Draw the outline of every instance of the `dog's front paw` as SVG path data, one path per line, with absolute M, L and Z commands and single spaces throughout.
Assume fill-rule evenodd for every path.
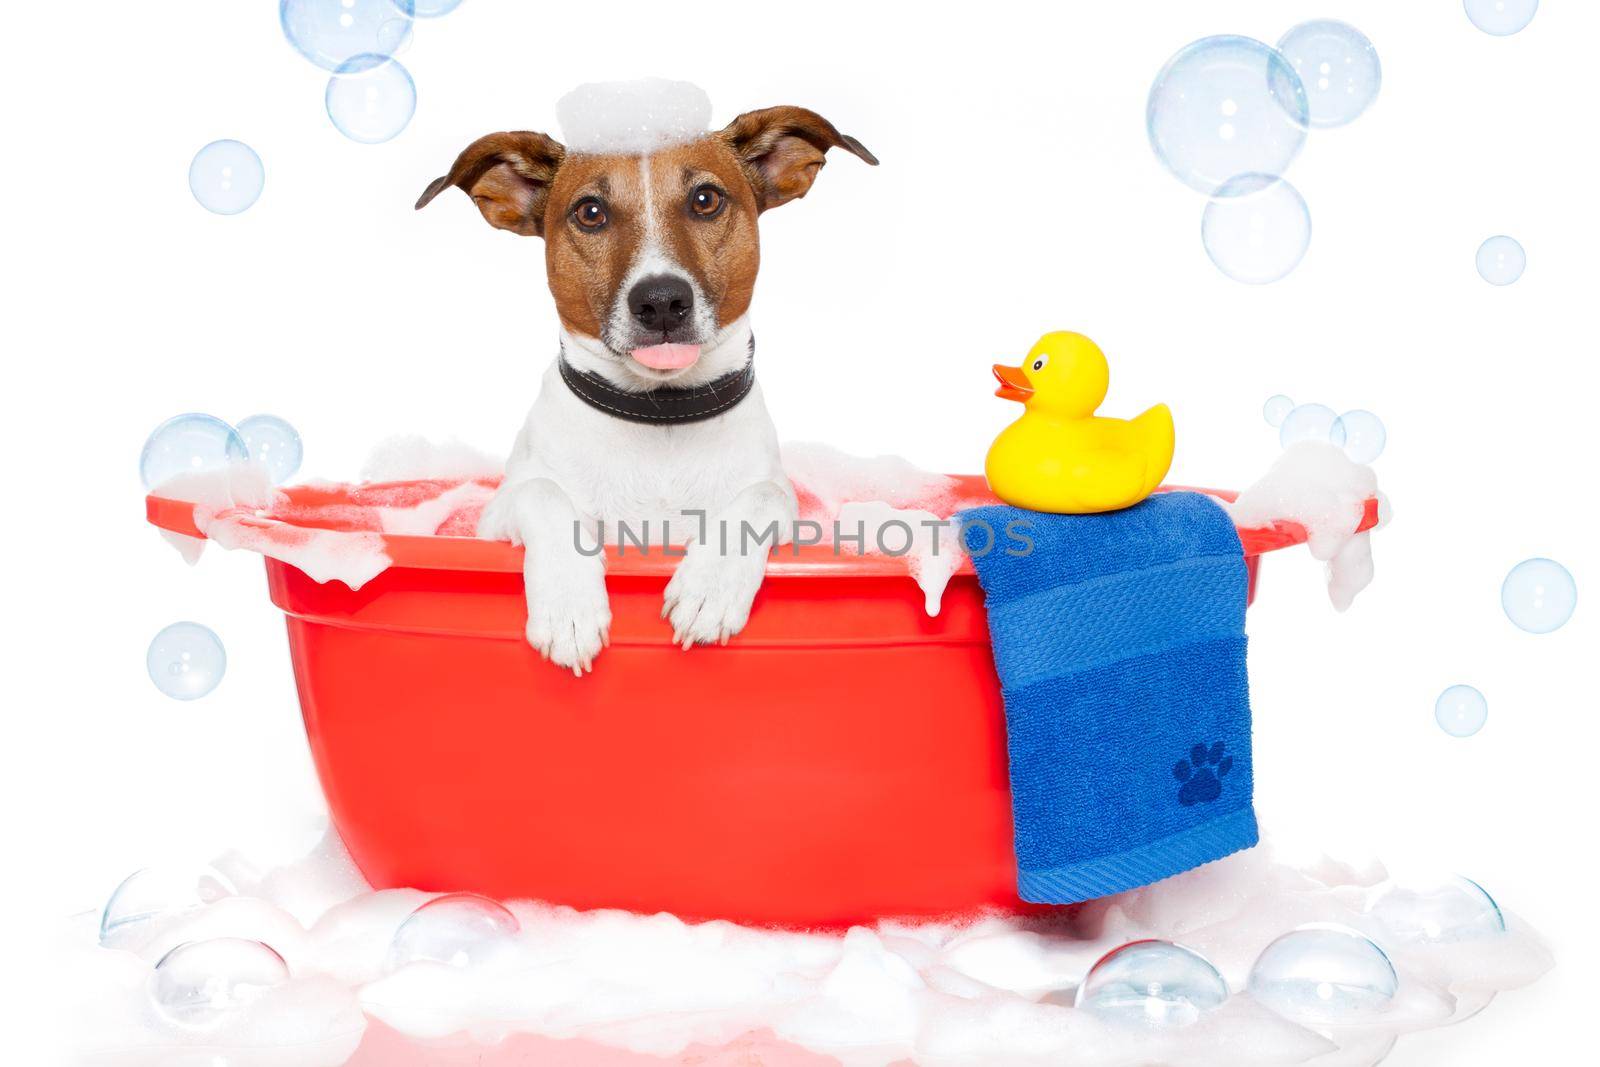
M 476 537 L 488 540 L 508 541 L 520 545 L 523 541 L 515 505 L 516 487 L 503 485 L 493 496 L 480 515 L 476 530 Z
M 662 614 L 673 626 L 675 643 L 686 649 L 695 644 L 725 643 L 742 630 L 748 619 L 752 603 L 764 576 L 766 556 L 719 555 L 707 548 L 698 546 L 691 548 L 676 570 L 666 589 Z
M 589 566 L 591 559 L 564 561 L 560 570 L 540 576 L 529 576 L 529 613 L 526 634 L 529 644 L 552 663 L 571 670 L 578 676 L 592 669 L 595 658 L 609 641 L 610 609 L 604 581 L 604 566 Z

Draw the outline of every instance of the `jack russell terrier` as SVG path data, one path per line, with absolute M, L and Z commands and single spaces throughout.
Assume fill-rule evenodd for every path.
M 664 597 L 663 612 L 680 646 L 725 642 L 745 626 L 772 545 L 738 535 L 746 526 L 759 532 L 775 525 L 786 544 L 797 519 L 796 495 L 781 465 L 778 440 L 753 371 L 754 342 L 747 315 L 759 263 L 758 215 L 808 193 L 831 148 L 841 148 L 874 166 L 878 160 L 861 144 L 812 111 L 785 106 L 741 114 L 725 128 L 639 153 L 571 151 L 541 132 L 492 133 L 473 142 L 416 203 L 419 210 L 452 185 L 468 193 L 491 226 L 545 241 L 546 270 L 561 326 L 560 349 L 513 448 L 502 485 L 481 516 L 479 536 L 522 544 L 526 552 L 527 641 L 547 659 L 581 676 L 607 642 L 611 615 L 604 579 L 604 556 L 581 548 L 580 533 L 593 544 L 607 524 L 658 530 L 670 522 L 674 542 L 688 542 Z

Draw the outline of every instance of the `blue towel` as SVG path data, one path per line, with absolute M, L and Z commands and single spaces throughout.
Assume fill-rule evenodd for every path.
M 1193 492 L 1157 495 L 1130 509 L 1101 515 L 1061 516 L 998 506 L 963 512 L 964 535 L 985 592 L 990 631 L 1006 712 L 1020 897 L 1035 903 L 1073 903 L 1146 885 L 1254 845 L 1259 839 L 1252 802 L 1251 734 L 1244 626 L 1248 574 L 1232 519 L 1214 501 Z

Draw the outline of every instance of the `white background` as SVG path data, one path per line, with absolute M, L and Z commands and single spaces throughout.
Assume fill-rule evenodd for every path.
M 417 118 L 400 139 L 376 148 L 343 140 L 322 114 L 323 76 L 283 42 L 271 0 L 12 5 L 4 48 L 4 456 L 11 483 L 3 526 L 8 851 L 20 853 L 8 915 L 33 928 L 96 905 L 129 870 L 161 859 L 292 852 L 319 811 L 281 630 L 254 557 L 212 554 L 191 572 L 144 524 L 135 457 L 149 428 L 176 411 L 279 412 L 304 434 L 308 475 L 353 477 L 372 442 L 409 430 L 506 451 L 554 343 L 539 242 L 489 230 L 459 193 L 414 214 L 413 199 L 474 136 L 503 128 L 553 129 L 554 99 L 577 81 L 658 73 L 701 82 L 725 121 L 743 109 L 791 102 L 818 109 L 881 156 L 878 170 L 836 153 L 809 199 L 767 215 L 755 316 L 760 372 L 782 435 L 904 455 L 939 470 L 977 471 L 990 438 L 1017 411 L 992 396 L 988 367 L 1053 327 L 1085 330 L 1110 354 L 1114 415 L 1168 401 L 1180 427 L 1174 481 L 1241 486 L 1278 452 L 1259 406 L 1272 393 L 1379 412 L 1392 436 L 1377 469 L 1398 516 L 1376 539 L 1378 583 L 1341 617 L 1326 604 L 1319 567 L 1300 551 L 1271 559 L 1251 621 L 1259 811 L 1279 837 L 1309 848 L 1440 866 L 1472 875 L 1555 942 L 1559 969 L 1460 1029 L 1402 1040 L 1394 1064 L 1556 1063 L 1591 1023 L 1597 918 L 1594 849 L 1600 755 L 1594 663 L 1600 567 L 1593 498 L 1596 251 L 1594 64 L 1600 4 L 1549 0 L 1527 32 L 1502 40 L 1476 31 L 1455 0 L 1238 0 L 975 5 L 534 3 L 476 0 L 420 30 L 404 60 L 420 85 Z M 1382 97 L 1353 127 L 1314 134 L 1289 176 L 1309 201 L 1316 229 L 1308 259 L 1282 284 L 1252 289 L 1219 276 L 1198 243 L 1201 200 L 1160 170 L 1142 130 L 1146 90 L 1168 55 L 1194 38 L 1229 31 L 1272 40 L 1299 20 L 1324 15 L 1350 20 L 1373 39 L 1385 64 Z M 192 706 L 166 700 L 145 678 L 144 649 L 157 628 L 183 617 L 206 622 L 227 642 L 231 666 L 220 689 Z M 1521 634 L 1500 613 L 1497 588 L 1509 566 L 1534 554 L 1565 561 L 1583 597 L 1573 623 L 1549 637 Z M 265 196 L 244 216 L 216 218 L 194 204 L 185 181 L 193 151 L 221 136 L 250 142 L 266 161 Z M 1458 742 L 1432 724 L 1433 698 L 1457 681 L 1480 686 L 1492 709 L 1481 735 Z M 1524 242 L 1530 268 L 1516 287 L 1491 289 L 1473 271 L 1478 242 L 1503 231 Z

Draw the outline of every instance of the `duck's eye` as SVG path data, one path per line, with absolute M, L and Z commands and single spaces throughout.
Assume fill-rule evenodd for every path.
M 713 218 L 722 212 L 726 203 L 726 197 L 722 190 L 709 184 L 697 187 L 690 195 L 689 206 L 693 214 L 703 219 Z
M 604 227 L 608 221 L 608 216 L 604 205 L 599 199 L 592 197 L 581 199 L 572 209 L 572 216 L 577 225 L 584 230 L 596 231 Z
M 1032 363 L 1031 369 L 1036 372 L 1040 371 L 1048 363 L 1048 357 L 1044 356 L 1041 356 Z

